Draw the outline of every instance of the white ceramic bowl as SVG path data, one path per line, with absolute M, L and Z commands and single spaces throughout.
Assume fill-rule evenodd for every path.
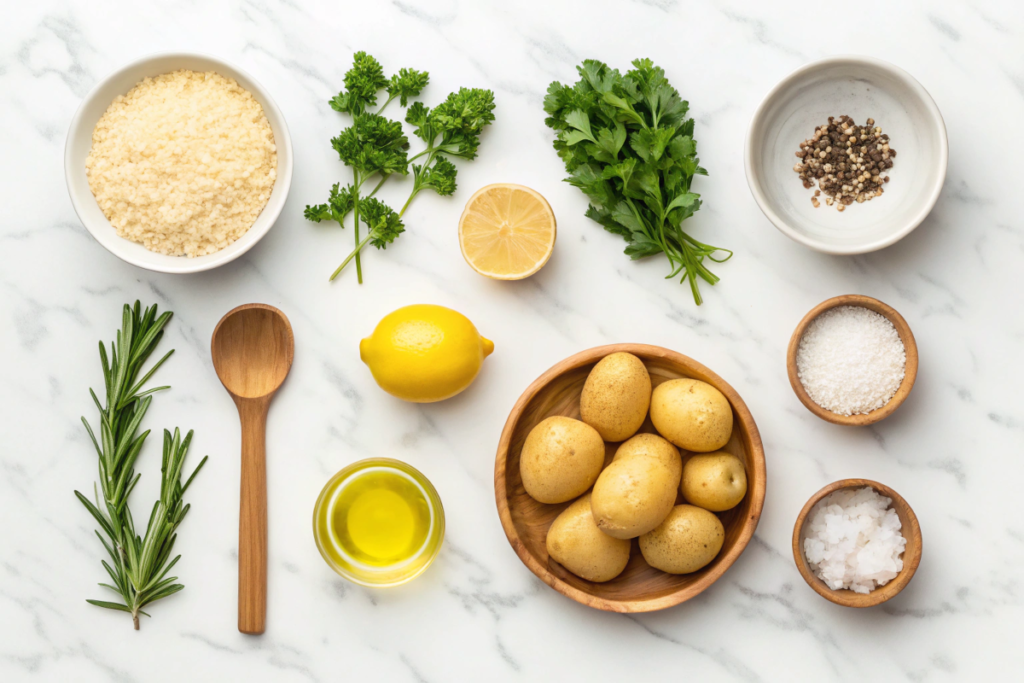
M 815 250 L 835 254 L 859 254 L 887 247 L 910 233 L 931 211 L 941 191 L 947 170 L 948 150 L 946 128 L 938 108 L 924 87 L 906 72 L 886 62 L 866 57 L 839 56 L 812 63 L 793 72 L 766 95 L 751 120 L 745 147 L 745 169 L 749 187 L 762 212 L 782 233 Z M 826 205 L 822 194 L 819 209 L 812 205 L 813 190 L 805 189 L 794 168 L 800 143 L 813 135 L 815 128 L 827 123 L 828 117 L 847 114 L 862 126 L 869 117 L 889 135 L 891 145 L 898 153 L 883 195 L 863 203 L 850 205 L 843 212 Z
M 285 203 L 290 187 L 293 163 L 291 140 L 283 115 L 267 91 L 245 72 L 215 58 L 197 54 L 178 53 L 153 55 L 134 62 L 112 74 L 93 88 L 83 101 L 71 122 L 65 149 L 65 174 L 71 201 L 81 221 L 89 231 L 106 249 L 126 262 L 150 270 L 168 273 L 189 273 L 207 270 L 231 261 L 248 251 L 267 233 L 278 217 Z M 117 95 L 125 94 L 142 79 L 178 70 L 212 71 L 233 79 L 252 94 L 261 105 L 274 135 L 277 152 L 277 178 L 268 203 L 250 229 L 238 240 L 216 253 L 193 258 L 165 255 L 150 251 L 142 245 L 120 237 L 102 212 L 88 184 L 85 163 L 91 148 L 93 131 L 96 123 Z

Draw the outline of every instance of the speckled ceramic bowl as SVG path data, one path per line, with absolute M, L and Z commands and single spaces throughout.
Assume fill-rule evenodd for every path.
M 753 197 L 767 218 L 785 235 L 815 250 L 835 254 L 859 254 L 887 247 L 906 236 L 920 224 L 935 205 L 945 179 L 948 156 L 946 128 L 938 107 L 923 86 L 905 71 L 883 61 L 866 57 L 838 56 L 813 63 L 794 71 L 768 93 L 752 117 L 746 141 L 745 156 L 746 177 Z M 818 209 L 812 205 L 813 190 L 805 189 L 794 168 L 798 146 L 831 116 L 849 115 L 862 126 L 869 117 L 888 135 L 898 155 L 883 195 L 840 212 L 823 201 Z

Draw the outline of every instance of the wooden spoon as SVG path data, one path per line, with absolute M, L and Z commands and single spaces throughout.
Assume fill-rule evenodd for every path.
M 241 423 L 241 478 L 239 532 L 239 575 L 238 630 L 247 634 L 261 634 L 265 631 L 267 580 L 267 504 L 265 444 L 266 420 L 271 399 L 288 374 L 294 355 L 293 332 L 287 317 L 278 309 L 265 304 L 247 304 L 228 311 L 215 328 L 211 341 L 213 363 L 219 378 L 236 403 Z

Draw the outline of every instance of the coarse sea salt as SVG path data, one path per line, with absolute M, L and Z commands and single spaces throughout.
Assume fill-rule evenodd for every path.
M 826 496 L 812 509 L 805 527 L 804 553 L 812 571 L 832 589 L 849 589 L 858 593 L 867 593 L 895 578 L 903 567 L 902 555 L 907 542 L 901 533 L 901 522 L 895 511 L 889 507 L 892 500 L 867 487 L 854 490 L 841 490 Z
M 905 376 L 906 350 L 893 324 L 884 316 L 861 306 L 841 306 L 826 311 L 818 316 L 809 324 L 800 340 L 796 359 L 798 378 L 811 399 L 822 408 L 844 416 L 868 413 L 885 405 L 897 391 Z

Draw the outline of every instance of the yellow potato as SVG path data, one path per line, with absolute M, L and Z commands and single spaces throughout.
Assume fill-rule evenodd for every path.
M 654 457 L 637 456 L 622 458 L 612 462 L 600 475 L 595 483 L 591 498 L 591 506 L 596 524 L 604 533 L 617 538 L 625 539 L 634 538 L 651 530 L 660 524 L 671 510 L 675 502 L 679 483 L 681 467 L 674 470 Z
M 673 477 L 681 476 L 682 468 L 682 461 L 678 449 L 664 438 L 654 434 L 642 433 L 632 437 L 619 446 L 614 455 L 613 462 L 622 459 L 637 457 L 652 457 L 666 465 L 673 473 Z
M 687 502 L 713 512 L 719 512 L 731 509 L 741 502 L 747 490 L 747 479 L 743 463 L 737 456 L 721 451 L 710 453 L 693 455 L 684 466 L 680 490 Z
M 642 361 L 634 355 L 620 352 L 608 355 L 598 362 L 589 374 L 583 388 L 580 401 L 581 419 L 596 429 L 605 441 L 620 442 L 630 437 L 638 431 L 646 417 L 651 398 L 651 382 L 649 374 Z
M 546 419 L 536 425 L 527 436 L 520 455 L 520 470 L 524 486 L 528 494 L 541 503 L 562 503 L 578 497 L 591 487 L 602 470 L 605 456 L 605 444 L 595 429 L 581 421 L 561 416 L 554 416 Z
M 650 409 L 652 422 L 659 433 L 678 447 L 689 451 L 706 452 L 718 450 L 727 444 L 732 433 L 733 415 L 730 403 L 722 393 L 707 383 L 693 379 L 675 379 L 660 384 L 653 392 Z
M 708 565 L 719 553 L 724 542 L 724 526 L 714 513 L 692 505 L 680 505 L 674 507 L 664 521 L 656 528 L 640 537 L 639 543 L 642 554 L 650 566 L 672 574 L 686 574 L 694 572 Z
M 599 530 L 592 516 L 590 495 L 588 494 L 568 506 L 554 521 L 549 529 L 546 540 L 546 548 L 550 557 L 574 574 L 589 581 L 602 582 L 613 579 L 623 571 L 629 561 L 631 541 L 611 537 Z

